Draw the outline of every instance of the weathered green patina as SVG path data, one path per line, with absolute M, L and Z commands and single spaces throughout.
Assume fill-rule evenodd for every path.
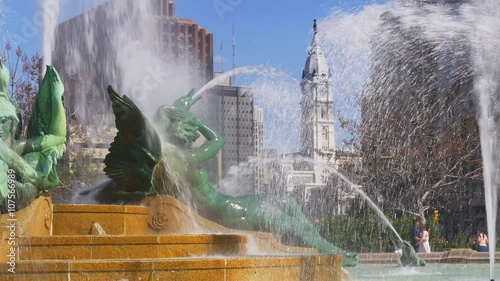
M 306 246 L 316 248 L 323 254 L 343 254 L 343 266 L 355 266 L 360 261 L 356 253 L 347 252 L 333 245 L 322 237 L 316 228 L 305 216 L 293 198 L 264 195 L 252 195 L 233 197 L 218 193 L 209 182 L 207 171 L 200 168 L 201 164 L 215 156 L 223 146 L 225 140 L 217 131 L 209 127 L 190 111 L 191 107 L 199 98 L 193 99 L 194 90 L 187 95 L 179 99 L 171 106 L 161 106 L 157 111 L 154 118 L 155 127 L 159 130 L 159 136 L 132 100 L 124 96 L 120 96 L 109 86 L 108 92 L 112 101 L 118 132 L 105 160 L 105 172 L 112 180 L 98 187 L 99 192 L 94 196 L 98 201 L 111 203 L 117 200 L 138 200 L 156 193 L 177 196 L 180 188 L 190 189 L 194 203 L 201 215 L 230 228 L 249 230 L 270 231 L 280 236 L 285 235 L 297 238 Z M 201 134 L 207 140 L 199 147 L 192 147 Z M 160 139 L 164 141 L 163 148 Z
M 46 73 L 39 88 L 39 91 L 28 126 L 27 139 L 21 139 L 22 123 L 21 114 L 14 102 L 8 97 L 7 93 L 10 76 L 8 69 L 0 61 L 0 209 L 1 213 L 13 211 L 12 204 L 16 204 L 14 210 L 19 210 L 25 207 L 44 190 L 56 187 L 59 183 L 59 179 L 55 169 L 57 162 L 62 156 L 65 151 L 66 133 L 66 117 L 63 102 L 64 87 L 56 70 L 52 66 L 47 66 Z
M 402 266 L 425 266 L 426 262 L 418 257 L 418 255 L 415 251 L 413 247 L 409 242 L 405 241 L 404 240 L 402 247 L 401 246 L 402 251 L 401 255 L 400 260 Z

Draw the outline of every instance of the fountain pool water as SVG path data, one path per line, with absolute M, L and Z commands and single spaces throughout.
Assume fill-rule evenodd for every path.
M 355 268 L 350 269 L 349 272 L 353 281 L 374 281 L 378 280 L 389 281 L 419 281 L 423 280 L 430 281 L 483 281 L 488 279 L 486 277 L 490 269 L 488 264 L 453 264 L 429 263 L 424 267 L 413 268 L 407 267 L 399 267 L 392 265 L 380 265 L 362 264 Z M 500 265 L 495 265 L 496 270 L 500 270 Z

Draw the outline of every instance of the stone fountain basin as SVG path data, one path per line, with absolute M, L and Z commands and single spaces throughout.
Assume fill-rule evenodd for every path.
M 316 257 L 296 256 L 294 257 L 218 257 L 188 258 L 152 259 L 78 260 L 28 261 L 19 261 L 16 266 L 16 274 L 6 274 L 8 265 L 0 264 L 0 279 L 6 281 L 31 280 L 35 281 L 42 280 L 130 280 L 174 280 L 178 281 L 187 280 L 213 281 L 222 280 L 248 281 L 275 280 L 299 280 L 304 281 L 341 280 L 342 271 L 339 266 L 337 270 L 332 270 L 332 264 L 341 264 L 341 256 L 328 256 Z
M 15 233 L 15 274 L 9 273 L 8 254 L 11 250 L 8 244 L 10 232 L 6 227 L 12 219 L 8 214 L 0 216 L 1 233 L 0 258 L 0 280 L 175 280 L 256 280 L 321 280 L 341 280 L 347 276 L 341 267 L 342 255 L 319 255 L 316 249 L 292 247 L 281 244 L 269 233 L 241 231 L 229 229 L 201 217 L 172 197 L 160 196 L 145 200 L 142 206 L 92 205 L 52 205 L 49 195 L 43 195 L 23 210 L 15 213 L 16 226 Z
M 247 237 L 239 235 L 209 234 L 202 234 L 198 235 L 138 236 L 122 236 L 112 235 L 96 236 L 92 235 L 78 236 L 21 237 L 19 245 L 19 260 L 54 260 L 109 259 L 141 259 L 164 258 L 177 258 L 199 256 L 236 256 L 246 255 L 246 247 Z

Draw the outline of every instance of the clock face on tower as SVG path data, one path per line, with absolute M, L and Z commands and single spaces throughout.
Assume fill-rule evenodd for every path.
M 323 88 L 324 87 L 322 87 L 317 90 L 318 96 L 318 100 L 325 100 L 326 102 L 328 94 L 328 90 Z

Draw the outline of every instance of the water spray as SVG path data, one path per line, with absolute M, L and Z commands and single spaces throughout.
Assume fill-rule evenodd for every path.
M 260 75 L 275 76 L 283 76 L 284 74 L 271 67 L 263 65 L 256 65 L 252 66 L 245 66 L 233 69 L 229 71 L 223 73 L 219 75 L 207 83 L 198 90 L 196 92 L 193 96 L 194 99 L 204 92 L 218 85 L 227 79 L 237 74 L 242 74 L 259 73 Z

